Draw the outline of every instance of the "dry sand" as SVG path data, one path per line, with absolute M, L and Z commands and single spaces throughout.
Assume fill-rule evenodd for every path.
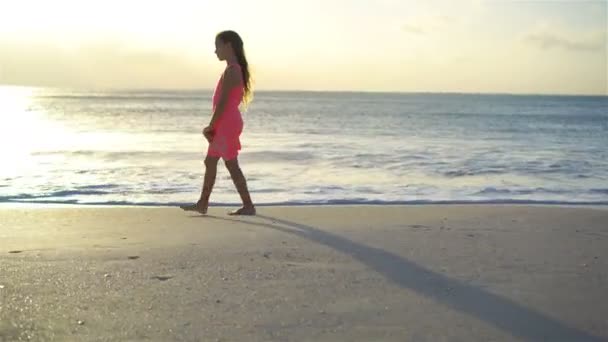
M 174 208 L 91 207 L 24 207 L 0 208 L 0 341 L 28 340 L 39 341 L 490 341 L 608 341 L 608 210 L 579 207 L 422 205 L 418 206 L 377 206 L 259 207 L 257 217 L 227 217 L 227 208 L 213 207 L 208 218 Z

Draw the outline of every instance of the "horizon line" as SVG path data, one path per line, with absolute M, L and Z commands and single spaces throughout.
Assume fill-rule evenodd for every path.
M 486 92 L 474 91 L 469 92 L 463 91 L 423 91 L 375 90 L 333 90 L 311 89 L 280 89 L 266 88 L 256 90 L 254 89 L 253 93 L 259 92 L 264 93 L 278 92 L 289 93 L 343 93 L 376 94 L 432 95 L 486 95 L 521 96 L 552 96 L 575 97 L 608 97 L 608 89 L 605 94 L 599 93 L 560 93 L 540 92 L 536 93 L 520 92 L 496 92 L 490 91 Z M 42 86 L 34 85 L 6 84 L 0 83 L 0 88 L 5 87 L 23 88 L 44 89 L 67 90 L 73 91 L 120 92 L 120 91 L 129 92 L 139 91 L 142 92 L 148 91 L 153 92 L 172 91 L 176 92 L 181 91 L 189 92 L 202 91 L 214 91 L 214 88 L 196 87 L 169 87 L 165 88 L 161 87 L 133 87 L 129 88 L 111 87 L 85 87 L 63 86 Z

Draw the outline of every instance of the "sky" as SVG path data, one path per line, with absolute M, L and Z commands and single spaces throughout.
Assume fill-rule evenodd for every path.
M 3 3 L 0 13 L 0 84 L 81 88 L 102 88 L 189 89 L 212 88 L 224 67 L 214 56 L 214 36 L 223 29 L 235 29 L 243 37 L 257 90 L 305 90 L 555 94 L 595 94 L 608 95 L 607 0 L 535 0 L 254 0 L 209 1 L 205 0 L 131 1 L 22 0 Z

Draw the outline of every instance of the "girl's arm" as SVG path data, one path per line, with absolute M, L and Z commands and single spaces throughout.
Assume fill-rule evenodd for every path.
M 213 128 L 213 126 L 217 121 L 223 113 L 230 92 L 233 88 L 239 84 L 240 78 L 239 72 L 238 68 L 233 67 L 229 66 L 226 70 L 223 77 L 221 89 L 220 96 L 218 103 L 214 111 L 210 122 L 209 127 Z

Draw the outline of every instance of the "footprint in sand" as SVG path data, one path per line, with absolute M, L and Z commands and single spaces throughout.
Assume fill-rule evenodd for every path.
M 415 224 L 414 225 L 410 225 L 411 228 L 420 229 L 431 229 L 431 227 L 430 226 Z

